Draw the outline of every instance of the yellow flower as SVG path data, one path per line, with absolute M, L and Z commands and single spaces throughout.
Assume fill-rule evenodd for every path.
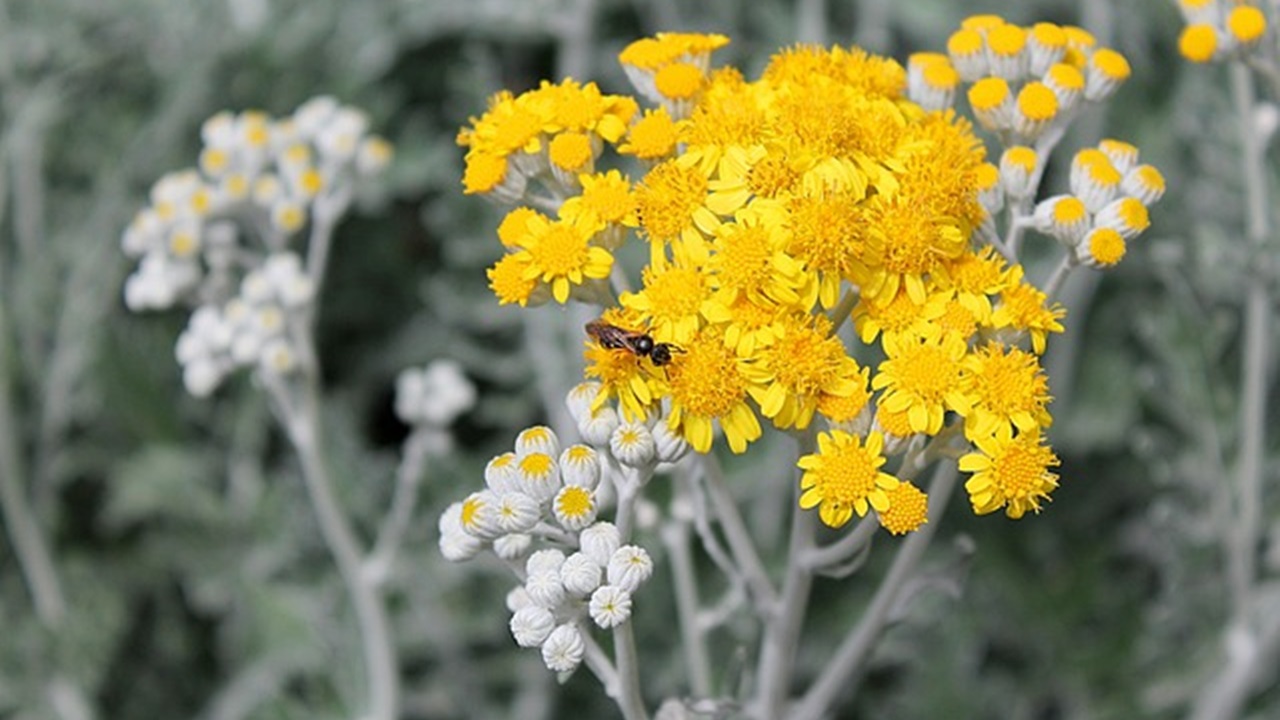
M 784 228 L 769 218 L 752 213 L 741 213 L 736 221 L 722 224 L 715 230 L 705 268 L 712 276 L 712 285 L 716 289 L 711 300 L 725 308 L 733 307 L 738 298 L 744 296 L 752 302 L 765 306 L 776 303 L 806 310 L 811 306 L 816 286 L 809 282 L 800 262 L 784 252 L 786 237 Z
M 590 244 L 599 226 L 584 223 L 581 217 L 565 220 L 551 221 L 541 217 L 529 217 L 526 225 L 527 233 L 516 242 L 521 249 L 515 256 L 528 265 L 523 275 L 526 280 L 539 280 L 550 285 L 554 299 L 562 304 L 568 301 L 571 286 L 583 284 L 586 279 L 607 279 L 614 259 L 608 250 Z
M 716 178 L 709 182 L 710 195 L 707 200 L 708 208 L 722 216 L 730 216 L 745 206 L 753 196 L 771 200 L 788 197 L 798 190 L 801 177 L 800 171 L 786 155 L 780 152 L 771 153 L 760 144 L 747 148 L 736 146 L 726 149 L 720 161 Z
M 675 153 L 679 137 L 676 123 L 667 112 L 665 108 L 660 107 L 656 109 L 646 110 L 641 118 L 632 125 L 626 136 L 626 141 L 617 147 L 619 154 L 631 155 L 641 160 L 650 161 L 659 161 Z
M 693 264 L 705 260 L 707 250 L 703 232 L 710 234 L 719 224 L 719 220 L 705 205 L 708 179 L 695 168 L 687 166 L 681 159 L 663 162 L 650 170 L 635 191 L 641 227 L 651 246 L 651 266 L 660 267 L 666 264 L 665 246 L 669 243 L 673 245 L 676 255 Z
M 581 217 L 586 225 L 618 225 L 635 228 L 638 224 L 636 203 L 629 180 L 617 170 L 610 170 L 606 172 L 579 176 L 582 189 L 581 194 L 567 199 L 559 208 L 559 216 L 563 219 Z
M 667 367 L 671 406 L 668 422 L 672 429 L 679 432 L 697 452 L 707 453 L 712 445 L 714 421 L 719 423 L 733 453 L 744 453 L 748 443 L 759 438 L 762 432 L 759 422 L 746 400 L 752 384 L 744 372 L 745 361 L 726 345 L 721 332 L 705 329 L 683 346 L 685 352 L 677 355 Z
M 872 223 L 852 193 L 835 191 L 828 193 L 797 195 L 786 203 L 787 216 L 785 220 L 791 236 L 786 248 L 788 253 L 804 263 L 810 271 L 817 275 L 819 282 L 819 299 L 823 307 L 830 308 L 838 302 L 840 283 L 845 280 L 861 284 L 867 277 L 866 268 L 862 261 Z
M 603 348 L 595 339 L 588 339 L 585 343 L 584 358 L 585 364 L 584 377 L 598 379 L 601 386 L 590 407 L 594 412 L 611 399 L 616 398 L 625 417 L 631 421 L 644 418 L 662 390 L 662 382 L 652 371 L 651 361 L 642 360 L 629 350 Z M 636 314 L 625 310 L 614 308 L 605 311 L 601 317 L 602 321 L 631 331 L 642 327 Z
M 699 329 L 699 312 L 710 291 L 707 281 L 707 276 L 694 269 L 671 264 L 664 269 L 656 271 L 650 266 L 643 270 L 644 289 L 637 293 L 624 293 L 619 300 L 623 306 L 635 312 L 650 329 L 656 341 L 663 342 L 686 343 Z
M 1004 508 L 1008 517 L 1018 519 L 1028 510 L 1039 512 L 1041 504 L 1058 485 L 1058 476 L 1048 469 L 1061 464 L 1051 448 L 1042 444 L 1039 428 L 1020 433 L 1014 438 L 1011 425 L 1002 425 L 993 436 L 974 440 L 979 451 L 962 456 L 959 460 L 959 469 L 973 474 L 965 484 L 975 513 L 982 515 Z
M 1011 425 L 1020 432 L 1031 432 L 1050 425 L 1053 420 L 1045 408 L 1051 399 L 1048 393 L 1048 383 L 1037 357 L 1018 348 L 1007 348 L 996 342 L 991 342 L 964 358 L 964 365 L 968 371 L 968 392 L 973 401 L 972 411 L 965 419 L 965 436 L 972 438 L 986 437 L 994 433 L 999 427 Z
M 869 280 L 863 285 L 864 296 L 875 302 L 893 299 L 902 286 L 915 304 L 923 304 L 927 296 L 926 279 L 941 269 L 945 260 L 958 257 L 968 248 L 969 234 L 950 219 L 933 215 L 926 198 L 914 191 L 907 193 L 904 185 L 904 191 L 890 200 L 872 199 L 866 216 L 867 228 L 866 263 L 870 270 Z
M 846 424 L 851 423 L 860 416 L 870 401 L 871 397 L 869 386 L 869 368 L 862 368 L 855 380 L 856 388 L 852 393 L 846 396 L 827 394 L 821 394 L 817 401 L 817 412 L 834 424 Z
M 747 148 L 764 142 L 767 125 L 768 111 L 761 97 L 763 90 L 758 83 L 747 83 L 738 71 L 732 68 L 724 68 L 713 73 L 697 105 L 688 119 L 680 124 L 681 140 L 686 146 L 682 157 L 708 175 L 713 173 L 725 153 L 732 148 Z
M 993 312 L 991 323 L 996 328 L 1007 328 L 1030 333 L 1033 349 L 1036 354 L 1042 354 L 1045 348 L 1047 332 L 1063 332 L 1064 328 L 1059 321 L 1067 312 L 1057 303 L 1045 308 L 1046 295 L 1023 280 L 1023 271 L 1020 265 L 1010 269 L 1007 286 L 1001 294 L 1001 303 Z
M 515 254 L 506 254 L 487 270 L 490 287 L 498 298 L 500 305 L 519 303 L 522 307 L 529 305 L 534 298 L 538 285 L 538 281 L 526 277 L 525 273 L 529 266 L 527 262 L 521 259 Z
M 527 94 L 532 102 L 544 108 L 542 113 L 545 119 L 542 130 L 549 134 L 565 132 L 578 133 L 592 133 L 611 143 L 615 142 L 624 135 L 632 118 L 639 109 L 634 99 L 627 96 L 602 94 L 593 82 L 580 84 L 572 79 L 566 79 L 557 85 L 544 80 L 538 89 Z
M 819 507 L 819 517 L 828 527 L 839 528 L 846 524 L 855 512 L 861 517 L 866 515 L 869 506 L 882 513 L 890 508 L 889 492 L 900 484 L 896 478 L 878 469 L 886 462 L 882 454 L 884 440 L 881 434 L 873 431 L 868 436 L 864 445 L 860 437 L 838 430 L 818 434 L 818 453 L 800 457 L 797 466 L 802 469 L 800 507 L 804 509 Z
M 728 306 L 712 298 L 702 306 L 702 315 L 710 322 L 722 327 L 727 345 L 735 349 L 739 356 L 745 358 L 754 357 L 757 348 L 768 344 L 779 332 L 780 318 L 788 311 L 784 307 L 765 298 L 760 302 L 754 301 L 745 294 L 738 294 Z
M 472 152 L 479 152 L 501 158 L 517 152 L 536 153 L 541 149 L 541 135 L 546 117 L 545 111 L 531 103 L 527 96 L 516 97 L 508 91 L 501 91 L 490 98 L 488 110 L 479 118 L 471 118 L 471 127 L 462 129 L 457 136 L 458 145 L 470 148 Z
M 962 363 L 967 349 L 966 342 L 955 334 L 940 334 L 932 338 L 907 335 L 896 338 L 885 338 L 883 344 L 887 359 L 881 363 L 872 381 L 873 390 L 886 390 L 879 403 L 890 412 L 907 411 L 911 430 L 918 433 L 935 434 L 941 429 L 945 412 L 950 409 L 964 416 L 970 411 L 971 400 L 965 393 L 965 370 Z
M 927 495 L 913 484 L 907 481 L 901 481 L 895 489 L 888 491 L 889 505 L 887 510 L 878 513 L 881 525 L 892 534 L 899 535 L 914 531 L 927 522 L 928 500 Z
M 757 384 L 751 393 L 761 409 L 761 413 L 780 428 L 807 428 L 823 395 L 845 397 L 865 391 L 866 379 L 855 360 L 847 355 L 842 341 L 831 334 L 830 322 L 821 314 L 815 318 L 805 315 L 803 321 L 792 315 L 781 323 L 781 331 L 773 341 L 758 351 L 755 363 L 746 368 L 746 372 Z
M 1005 287 L 1006 274 L 1004 261 L 991 246 L 987 246 L 977 253 L 966 251 L 945 266 L 938 276 L 939 286 L 954 291 L 956 299 L 972 313 L 979 324 L 989 324 L 992 312 L 991 296 L 998 294 Z
M 521 206 L 514 208 L 505 215 L 497 230 L 497 234 L 500 241 L 504 246 L 510 248 L 517 247 L 520 240 L 529 232 L 528 223 L 530 219 L 536 217 L 540 218 L 545 222 L 551 221 L 535 209 Z

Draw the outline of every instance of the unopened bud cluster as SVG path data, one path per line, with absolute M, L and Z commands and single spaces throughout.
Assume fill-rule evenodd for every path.
M 549 670 L 569 672 L 579 665 L 585 648 L 583 636 L 588 618 L 600 629 L 610 629 L 630 619 L 633 593 L 651 576 L 654 564 L 644 548 L 626 543 L 616 525 L 599 517 L 623 488 L 646 482 L 660 462 L 677 462 L 688 450 L 687 443 L 658 417 L 645 422 L 623 422 L 614 407 L 596 404 L 600 384 L 586 382 L 569 392 L 567 403 L 585 443 L 562 447 L 556 433 L 541 425 L 521 431 L 512 450 L 490 460 L 485 471 L 485 488 L 448 507 L 439 520 L 439 548 L 446 559 L 459 563 L 488 551 L 517 568 L 522 583 L 507 596 L 511 633 L 519 646 L 539 649 Z
M 1111 96 L 1131 72 L 1126 59 L 1114 50 L 1098 47 L 1095 38 L 1081 28 L 1041 22 L 1027 28 L 1012 24 L 994 15 L 969 16 L 947 42 L 947 53 L 918 53 L 911 56 L 908 66 L 908 97 L 930 111 L 951 108 L 962 83 L 969 83 L 967 96 L 977 122 L 986 129 L 1014 142 L 1033 141 L 1055 124 L 1065 124 L 1083 102 L 1098 102 Z
M 1178 5 L 1187 23 L 1179 39 L 1179 53 L 1192 62 L 1205 63 L 1253 53 L 1267 33 L 1268 23 L 1263 11 L 1253 3 L 1240 0 L 1178 0 Z
M 221 112 L 204 122 L 198 167 L 164 175 L 151 189 L 149 205 L 137 213 L 122 237 L 123 251 L 139 263 L 124 285 L 124 302 L 134 311 L 165 309 L 181 304 L 198 306 L 177 350 L 189 391 L 206 396 L 231 370 L 248 365 L 283 373 L 295 366 L 299 352 L 288 330 L 290 321 L 304 315 L 315 296 L 315 268 L 305 267 L 289 245 L 311 221 L 332 222 L 348 208 L 356 180 L 385 168 L 392 154 L 388 143 L 369 134 L 366 115 L 327 96 L 308 101 L 289 117 L 277 120 L 260 111 Z

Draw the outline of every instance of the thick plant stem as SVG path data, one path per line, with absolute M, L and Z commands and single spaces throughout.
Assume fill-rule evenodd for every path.
M 1267 373 L 1273 317 L 1272 302 L 1265 276 L 1255 272 L 1246 276 L 1245 294 L 1242 381 L 1240 396 L 1240 440 L 1236 465 L 1236 485 L 1230 525 L 1223 529 L 1228 565 L 1228 585 L 1234 611 L 1224 636 L 1225 665 L 1207 684 L 1197 698 L 1190 715 L 1193 720 L 1227 720 L 1238 717 L 1261 678 L 1258 670 L 1268 666 L 1280 646 L 1280 623 L 1271 622 L 1270 626 L 1259 633 L 1257 613 L 1251 612 L 1257 572 L 1256 555 L 1262 526 L 1264 433 L 1266 426 Z M 1255 127 L 1255 92 L 1249 68 L 1237 63 L 1230 68 L 1231 88 L 1241 130 L 1241 163 L 1244 175 L 1246 210 L 1246 232 L 1249 251 L 1260 257 L 1264 253 L 1270 236 L 1267 175 L 1263 164 L 1265 155 Z
M 613 628 L 614 651 L 618 685 L 615 699 L 626 720 L 648 720 L 640 687 L 638 656 L 632 623 L 629 619 Z M 618 505 L 615 519 L 621 541 L 625 545 L 629 540 L 633 523 L 634 505 L 642 485 L 642 480 L 631 472 L 617 474 Z
M 758 676 L 759 687 L 757 717 L 767 719 L 782 717 L 788 697 L 793 668 L 813 581 L 812 569 L 802 560 L 813 549 L 814 539 L 815 512 L 801 509 L 797 499 L 794 503 L 787 566 L 778 610 L 767 622 L 760 658 Z
M 778 601 L 777 594 L 770 580 L 749 532 L 734 499 L 727 486 L 723 471 L 714 455 L 708 454 L 701 457 L 709 498 L 722 527 L 731 553 L 735 562 L 745 577 L 745 581 L 753 596 L 753 602 L 766 616 L 774 613 Z
M 383 600 L 374 582 L 362 572 L 362 558 L 356 537 L 334 494 L 327 468 L 319 450 L 320 434 L 319 407 L 315 375 L 307 374 L 300 402 L 296 406 L 285 388 L 275 384 L 278 407 L 284 415 L 288 434 L 299 456 L 304 480 L 324 540 L 334 558 L 355 610 L 362 646 L 369 696 L 368 720 L 397 720 L 399 716 L 399 680 L 395 649 Z
M 691 545 L 691 520 L 685 517 L 674 517 L 662 527 L 661 536 L 669 557 L 672 570 L 675 600 L 691 693 L 696 698 L 710 697 L 712 688 L 711 672 L 704 630 L 699 620 L 700 602 Z M 687 489 L 682 483 L 677 491 L 681 495 L 687 494 Z
M 870 657 L 875 645 L 887 627 L 891 613 L 905 584 L 912 576 L 930 542 L 956 483 L 958 473 L 954 462 L 943 461 L 936 469 L 929 491 L 929 522 L 911 534 L 902 544 L 887 574 L 853 632 L 848 635 L 822 673 L 788 717 L 792 720 L 819 720 L 841 693 L 848 691 L 853 686 Z

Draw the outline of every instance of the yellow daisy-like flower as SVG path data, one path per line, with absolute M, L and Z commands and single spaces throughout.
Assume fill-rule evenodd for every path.
M 525 277 L 529 266 L 528 262 L 520 258 L 515 254 L 506 254 L 486 271 L 490 287 L 499 301 L 500 305 L 519 303 L 522 307 L 528 305 L 534 297 L 538 284 L 537 280 Z
M 1050 307 L 1045 307 L 1046 295 L 1024 280 L 1021 265 L 1010 269 L 1007 287 L 1002 291 L 1000 305 L 993 312 L 991 323 L 996 328 L 1008 328 L 1029 333 L 1035 354 L 1042 354 L 1045 348 L 1047 333 L 1052 332 L 1062 333 L 1064 329 L 1059 320 L 1067 314 L 1065 308 L 1056 303 Z
M 641 229 L 651 245 L 651 266 L 660 267 L 666 264 L 665 246 L 672 243 L 676 255 L 693 265 L 705 261 L 707 252 L 704 233 L 711 234 L 720 223 L 715 214 L 706 208 L 707 178 L 698 170 L 683 163 L 681 159 L 665 161 L 651 169 L 635 191 Z
M 588 339 L 585 344 L 584 357 L 584 377 L 597 379 L 600 383 L 600 388 L 591 405 L 593 411 L 601 407 L 611 399 L 616 398 L 625 418 L 637 421 L 647 416 L 648 409 L 654 405 L 662 391 L 662 382 L 652 370 L 652 361 L 639 359 L 634 353 L 626 349 L 612 349 L 603 347 L 595 339 Z M 643 327 L 635 313 L 621 309 L 615 308 L 604 311 L 600 319 L 604 322 L 628 330 Z
M 890 412 L 907 412 L 911 431 L 934 435 L 941 430 L 946 409 L 966 416 L 971 409 L 971 400 L 965 392 L 965 369 L 962 362 L 967 352 L 967 342 L 955 334 L 939 334 L 933 338 L 910 336 L 884 339 L 883 344 L 887 357 L 880 365 L 872 381 L 873 390 L 886 390 L 879 403 Z
M 607 279 L 612 267 L 613 257 L 606 249 L 590 244 L 600 226 L 586 223 L 581 217 L 552 221 L 539 217 L 530 217 L 526 225 L 527 233 L 516 242 L 521 249 L 515 256 L 528 265 L 523 276 L 528 280 L 539 280 L 550 285 L 554 299 L 561 304 L 567 302 L 572 285 L 581 285 L 586 279 Z
M 618 145 L 617 149 L 620 154 L 633 156 L 643 161 L 659 161 L 667 158 L 675 153 L 679 139 L 677 124 L 662 106 L 656 109 L 646 110 L 641 118 L 632 125 L 626 137 L 626 141 Z
M 769 110 L 761 97 L 763 90 L 757 83 L 747 83 L 735 68 L 723 68 L 714 72 L 699 101 L 688 119 L 680 124 L 681 140 L 686 146 L 682 157 L 708 176 L 714 172 L 725 153 L 734 148 L 745 148 L 760 144 L 765 141 Z
M 1005 287 L 1007 274 L 1004 260 L 992 247 L 988 246 L 976 253 L 968 250 L 947 264 L 937 278 L 940 286 L 954 291 L 956 300 L 966 307 L 972 313 L 979 324 L 989 324 L 992 312 L 991 296 L 998 294 Z
M 1052 419 L 1045 406 L 1052 400 L 1048 393 L 1048 383 L 1037 356 L 1017 348 L 1008 348 L 996 342 L 991 342 L 965 357 L 964 365 L 968 372 L 968 393 L 973 401 L 972 411 L 965 419 L 965 434 L 971 438 L 985 437 L 994 433 L 999 427 L 1011 425 L 1020 432 L 1029 432 L 1051 425 Z
M 709 182 L 710 195 L 707 200 L 707 207 L 721 216 L 730 216 L 747 205 L 748 201 L 754 197 L 772 200 L 788 197 L 798 189 L 802 174 L 790 158 L 781 152 L 770 153 L 762 144 L 747 148 L 736 146 L 726 149 L 720 161 L 716 177 Z
M 457 136 L 457 144 L 472 149 L 468 154 L 478 152 L 501 159 L 516 152 L 537 153 L 541 147 L 541 135 L 547 118 L 545 108 L 536 106 L 527 95 L 517 97 L 508 91 L 501 91 L 490 98 L 488 110 L 479 118 L 470 118 L 471 127 L 462 129 Z
M 1015 438 L 1011 425 L 1002 425 L 993 436 L 973 440 L 979 451 L 962 456 L 959 460 L 959 469 L 973 474 L 965 484 L 974 512 L 980 516 L 1004 508 L 1008 517 L 1018 519 L 1029 510 L 1039 512 L 1042 500 L 1046 500 L 1058 484 L 1058 476 L 1049 470 L 1061 463 L 1050 447 L 1043 444 L 1039 429 L 1019 433 Z
M 901 440 L 914 436 L 915 432 L 911 427 L 909 413 L 906 409 L 896 412 L 888 411 L 881 401 L 877 405 L 874 418 L 877 426 L 886 434 L 886 439 L 890 441 Z
M 668 422 L 671 428 L 681 434 L 697 452 L 709 452 L 713 438 L 713 424 L 718 421 L 733 453 L 743 453 L 749 443 L 761 437 L 762 429 L 756 416 L 746 401 L 752 384 L 744 371 L 745 361 L 724 343 L 722 333 L 705 329 L 683 346 L 685 352 L 676 356 L 667 368 L 671 407 Z
M 702 314 L 709 322 L 722 326 L 726 344 L 735 349 L 739 356 L 745 358 L 754 357 L 756 349 L 770 343 L 780 332 L 780 319 L 789 309 L 771 301 L 755 302 L 745 294 L 737 294 L 733 301 L 727 305 L 712 298 L 702 305 Z
M 901 481 L 895 489 L 888 491 L 889 505 L 887 510 L 878 513 L 881 526 L 894 535 L 901 535 L 914 531 L 927 522 L 928 506 L 928 499 L 926 494 L 913 484 L 907 481 Z
M 545 222 L 550 222 L 550 219 L 538 211 L 531 208 L 521 206 L 513 209 L 505 215 L 497 230 L 497 234 L 500 241 L 505 247 L 512 248 L 517 247 L 521 239 L 530 232 L 528 225 L 529 220 L 536 217 Z
M 868 406 L 872 396 L 869 387 L 869 377 L 870 369 L 863 367 L 855 380 L 856 389 L 848 395 L 843 396 L 824 393 L 819 395 L 817 402 L 817 412 L 834 424 L 847 424 L 857 419 Z
M 544 80 L 538 89 L 528 94 L 533 102 L 543 107 L 544 120 L 543 131 L 549 134 L 564 132 L 577 133 L 592 133 L 611 143 L 615 142 L 624 135 L 632 118 L 638 110 L 638 105 L 633 98 L 621 95 L 603 95 L 593 81 L 583 84 L 568 78 L 557 85 Z
M 855 360 L 847 355 L 843 343 L 831 334 L 831 323 L 821 314 L 812 319 L 806 315 L 804 320 L 792 316 L 783 321 L 782 330 L 774 340 L 758 351 L 755 363 L 745 370 L 757 384 L 751 394 L 759 405 L 762 414 L 780 428 L 807 428 L 823 395 L 846 397 L 865 390 L 865 378 Z
M 804 509 L 819 508 L 819 517 L 828 527 L 839 528 L 846 524 L 855 512 L 862 518 L 871 507 L 882 513 L 890 508 L 889 491 L 896 489 L 900 482 L 893 476 L 878 470 L 886 462 L 882 453 L 884 442 L 883 436 L 877 432 L 870 432 L 864 444 L 860 437 L 838 430 L 818 434 L 818 453 L 802 456 L 796 464 L 802 469 L 800 507 Z
M 873 303 L 864 297 L 859 300 L 852 313 L 854 327 L 862 341 L 867 344 L 874 342 L 882 333 L 887 338 L 892 337 L 896 338 L 906 333 L 920 332 L 920 321 L 923 317 L 922 306 L 916 304 L 909 296 L 904 288 L 900 288 L 892 300 L 881 303 Z
M 656 271 L 648 266 L 643 271 L 644 289 L 637 293 L 625 293 L 620 298 L 621 304 L 638 315 L 650 329 L 656 341 L 663 342 L 686 343 L 700 327 L 699 312 L 710 293 L 707 276 L 694 269 L 671 264 L 664 269 Z
M 865 255 L 868 232 L 873 228 L 854 194 L 843 192 L 813 194 L 807 193 L 793 197 L 787 202 L 785 222 L 791 236 L 786 248 L 788 253 L 804 263 L 810 271 L 816 273 L 819 279 L 819 300 L 826 309 L 838 303 L 840 284 L 844 279 L 858 284 L 864 282 L 868 274 L 861 258 Z
M 924 198 L 908 192 L 904 191 L 890 200 L 873 199 L 869 204 L 866 220 L 867 224 L 865 261 L 870 270 L 870 278 L 863 286 L 864 296 L 875 302 L 895 298 L 899 287 L 904 287 L 912 301 L 919 305 L 925 302 L 928 292 L 926 286 L 927 278 L 938 271 L 947 259 L 959 257 L 969 245 L 969 234 L 949 219 L 933 215 Z
M 610 170 L 604 173 L 585 175 L 578 177 L 582 187 L 580 195 L 569 198 L 560 206 L 559 215 L 562 219 L 581 217 L 586 225 L 618 225 L 635 228 L 638 224 L 637 208 L 630 181 L 617 170 Z
M 741 213 L 737 221 L 726 223 L 717 228 L 710 244 L 710 255 L 704 267 L 711 276 L 715 291 L 712 300 L 725 308 L 732 307 L 739 297 L 743 296 L 760 305 L 779 304 L 806 310 L 812 303 L 811 292 L 806 289 L 807 278 L 802 265 L 784 251 L 787 236 L 784 228 L 769 217 L 750 213 Z

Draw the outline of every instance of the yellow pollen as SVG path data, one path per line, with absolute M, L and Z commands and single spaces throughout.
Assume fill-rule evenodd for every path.
M 507 171 L 507 162 L 504 157 L 480 152 L 468 152 L 463 179 L 464 194 L 486 193 L 495 189 L 505 178 Z
M 1021 27 L 1011 24 L 1004 24 L 987 32 L 987 44 L 995 54 L 1005 56 L 1013 56 L 1022 51 L 1026 42 L 1026 32 Z
M 1058 109 L 1057 97 L 1049 88 L 1042 83 L 1035 81 L 1027 83 L 1018 94 L 1017 102 L 1020 110 L 1027 118 L 1037 121 L 1052 119 L 1057 113 Z
M 1242 43 L 1252 43 L 1258 40 L 1265 33 L 1267 26 L 1267 21 L 1265 16 L 1259 8 L 1248 5 L 1239 5 L 1231 10 L 1227 19 L 1227 27 L 1233 36 Z
M 746 381 L 739 370 L 736 356 L 732 349 L 728 348 L 715 336 L 688 345 L 679 362 L 671 365 L 669 380 L 673 399 L 691 414 L 706 417 L 722 417 L 741 401 L 746 391 Z
M 1210 62 L 1217 50 L 1217 37 L 1215 28 L 1211 25 L 1201 23 L 1187 25 L 1183 30 L 1179 38 L 1178 45 L 1180 54 L 1192 62 L 1203 63 Z
M 1053 217 L 1056 222 L 1063 225 L 1070 225 L 1079 222 L 1087 216 L 1087 208 L 1079 198 L 1072 196 L 1062 198 L 1053 205 Z
M 1074 66 L 1064 63 L 1057 63 L 1050 67 L 1046 74 L 1046 79 L 1050 80 L 1058 87 L 1068 90 L 1082 90 L 1085 85 L 1085 79 L 1079 70 Z
M 1093 53 L 1089 63 L 1110 79 L 1121 80 L 1128 78 L 1131 72 L 1130 64 L 1121 54 L 1111 49 L 1103 48 Z
M 543 275 L 564 276 L 581 269 L 586 263 L 588 256 L 587 238 L 571 227 L 558 223 L 550 226 L 546 233 L 539 236 L 529 249 L 532 264 L 541 270 Z
M 984 44 L 982 35 L 975 30 L 967 29 L 959 29 L 949 37 L 947 44 L 947 50 L 950 55 L 963 57 L 981 52 Z
M 548 156 L 551 162 L 564 170 L 575 171 L 583 168 L 594 158 L 591 143 L 587 134 L 576 132 L 564 132 L 557 135 L 550 143 L 548 150 Z
M 758 196 L 768 198 L 775 198 L 785 192 L 789 192 L 795 189 L 800 180 L 800 175 L 787 161 L 785 157 L 780 155 L 769 155 L 753 165 L 749 172 L 747 184 L 752 193 Z
M 666 97 L 679 100 L 689 99 L 695 96 L 701 88 L 705 79 L 701 70 L 697 67 L 688 63 L 677 62 L 667 65 L 657 72 L 654 79 L 656 87 L 660 93 Z
M 1102 266 L 1110 266 L 1119 262 L 1126 253 L 1126 244 L 1119 232 L 1111 228 L 1098 228 L 1089 234 L 1089 255 Z
M 526 304 L 537 285 L 536 280 L 525 277 L 528 264 L 522 261 L 514 254 L 506 254 L 492 267 L 487 270 L 489 285 L 501 305 L 513 303 Z
M 1010 90 L 1008 84 L 1003 78 L 995 77 L 984 77 L 973 84 L 968 91 L 968 98 L 974 109 L 978 111 L 987 111 L 992 110 L 1004 103 L 1010 96 Z
M 1030 35 L 1036 42 L 1043 46 L 1051 48 L 1060 48 L 1066 45 L 1067 40 L 1066 36 L 1061 27 L 1052 23 L 1043 22 L 1035 24 L 1032 28 Z
M 666 157 L 674 152 L 678 139 L 677 127 L 673 119 L 669 116 L 664 107 L 651 111 L 647 111 L 642 118 L 633 125 L 628 133 L 626 143 L 619 148 L 620 152 L 634 155 L 639 158 L 652 160 Z
M 593 503 L 591 494 L 584 488 L 577 486 L 566 486 L 557 499 L 557 503 L 560 513 L 566 517 L 573 518 L 582 517 L 591 511 Z

